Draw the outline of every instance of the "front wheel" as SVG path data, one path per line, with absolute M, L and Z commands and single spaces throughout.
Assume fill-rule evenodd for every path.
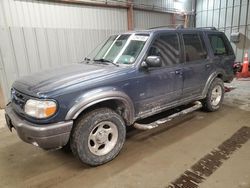
M 117 156 L 121 149 L 125 141 L 126 133 L 126 129 L 125 124 L 121 116 L 116 113 L 110 109 L 106 108 L 100 108 L 88 113 L 77 120 L 72 134 L 71 141 L 71 149 L 74 155 L 78 158 L 83 162 L 89 165 L 94 166 L 100 165 L 110 161 Z
M 220 107 L 222 103 L 224 96 L 225 91 L 224 86 L 224 84 L 222 80 L 218 78 L 215 78 L 209 88 L 205 100 L 204 98 L 202 102 L 203 104 L 203 109 L 210 112 L 217 111 Z

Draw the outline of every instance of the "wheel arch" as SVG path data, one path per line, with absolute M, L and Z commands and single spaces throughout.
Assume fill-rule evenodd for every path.
M 210 86 L 215 78 L 220 78 L 223 82 L 224 80 L 224 75 L 223 71 L 217 71 L 219 72 L 215 72 L 210 75 L 207 81 L 202 93 L 202 97 L 205 98 L 207 94 L 207 92 Z
M 133 104 L 131 100 L 124 92 L 109 88 L 104 88 L 106 89 L 100 89 L 93 91 L 88 92 L 84 94 L 78 98 L 73 106 L 71 107 L 66 116 L 65 120 L 75 119 L 85 112 L 95 108 L 102 107 L 108 107 L 115 111 L 120 115 L 122 116 L 127 125 L 129 125 L 133 124 L 135 116 L 134 112 L 134 108 Z

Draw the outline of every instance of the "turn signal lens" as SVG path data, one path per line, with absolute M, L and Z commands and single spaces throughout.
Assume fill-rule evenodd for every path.
M 26 114 L 32 117 L 39 118 L 46 118 L 50 117 L 55 114 L 57 110 L 57 106 L 55 102 L 50 100 L 37 100 L 29 99 L 26 103 L 24 109 Z
M 50 106 L 52 107 L 48 107 L 45 109 L 45 113 L 47 117 L 49 117 L 53 115 L 56 111 L 56 106 Z

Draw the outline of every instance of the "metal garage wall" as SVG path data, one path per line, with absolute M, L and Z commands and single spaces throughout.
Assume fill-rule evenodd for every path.
M 0 88 L 0 104 L 3 99 L 1 95 L 1 89 L 5 97 L 4 102 L 6 103 L 9 96 L 9 91 L 13 81 L 22 76 L 35 72 L 66 64 L 78 62 L 84 58 L 94 47 L 112 33 L 115 33 L 127 30 L 127 10 L 123 9 L 88 7 L 76 5 L 69 5 L 44 2 L 39 2 L 27 0 L 1 0 L 0 3 Z
M 154 12 L 142 11 L 135 11 L 134 14 L 134 20 L 135 28 L 138 29 L 146 29 L 159 26 L 164 26 L 168 25 L 172 23 L 171 18 L 171 14 L 161 13 Z
M 232 43 L 232 45 L 236 54 L 236 61 L 242 61 L 245 50 L 249 52 L 250 44 L 250 10 L 250 5 L 248 0 L 197 0 L 197 7 L 196 5 L 197 10 L 196 23 L 197 27 L 206 27 L 213 26 L 224 32 L 229 39 L 232 32 L 240 32 L 241 36 L 240 43 L 236 44 Z
M 173 24 L 173 20 L 171 19 L 176 19 L 174 21 L 176 25 L 180 24 L 184 24 L 184 16 L 178 15 L 177 15 L 173 18 L 173 14 L 169 13 L 162 13 L 145 11 L 137 10 L 134 12 L 134 16 L 135 28 L 138 29 L 146 29 L 154 27 L 161 26 L 171 25 Z M 149 9 L 155 9 L 153 10 L 162 9 L 171 12 L 171 11 L 188 12 L 192 11 L 192 0 L 177 0 L 179 1 L 171 0 L 153 0 L 155 1 L 149 0 L 135 0 L 133 1 L 135 5 L 135 6 L 139 6 L 148 8 Z
M 194 0 L 133 0 L 134 4 L 136 5 L 140 5 L 141 7 L 145 6 L 146 7 L 150 7 L 156 9 L 160 8 L 164 8 L 169 11 L 174 10 L 182 11 L 184 12 L 188 12 L 192 11 L 192 5 L 194 5 Z

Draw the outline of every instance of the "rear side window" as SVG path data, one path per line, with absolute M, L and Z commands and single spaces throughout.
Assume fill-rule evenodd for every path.
M 177 34 L 165 34 L 163 35 L 157 36 L 157 37 L 150 48 L 148 54 L 148 56 L 160 56 L 164 65 L 166 66 L 170 66 L 176 64 L 180 62 L 180 57 L 179 42 Z
M 220 35 L 208 35 L 208 37 L 210 41 L 213 51 L 213 52 L 215 56 L 224 55 L 229 55 L 230 53 L 226 45 L 224 38 Z
M 206 59 L 207 57 L 207 53 L 204 47 L 204 42 L 200 35 L 196 34 L 183 34 L 184 45 L 185 49 L 185 54 L 186 62 L 190 62 L 198 60 Z

